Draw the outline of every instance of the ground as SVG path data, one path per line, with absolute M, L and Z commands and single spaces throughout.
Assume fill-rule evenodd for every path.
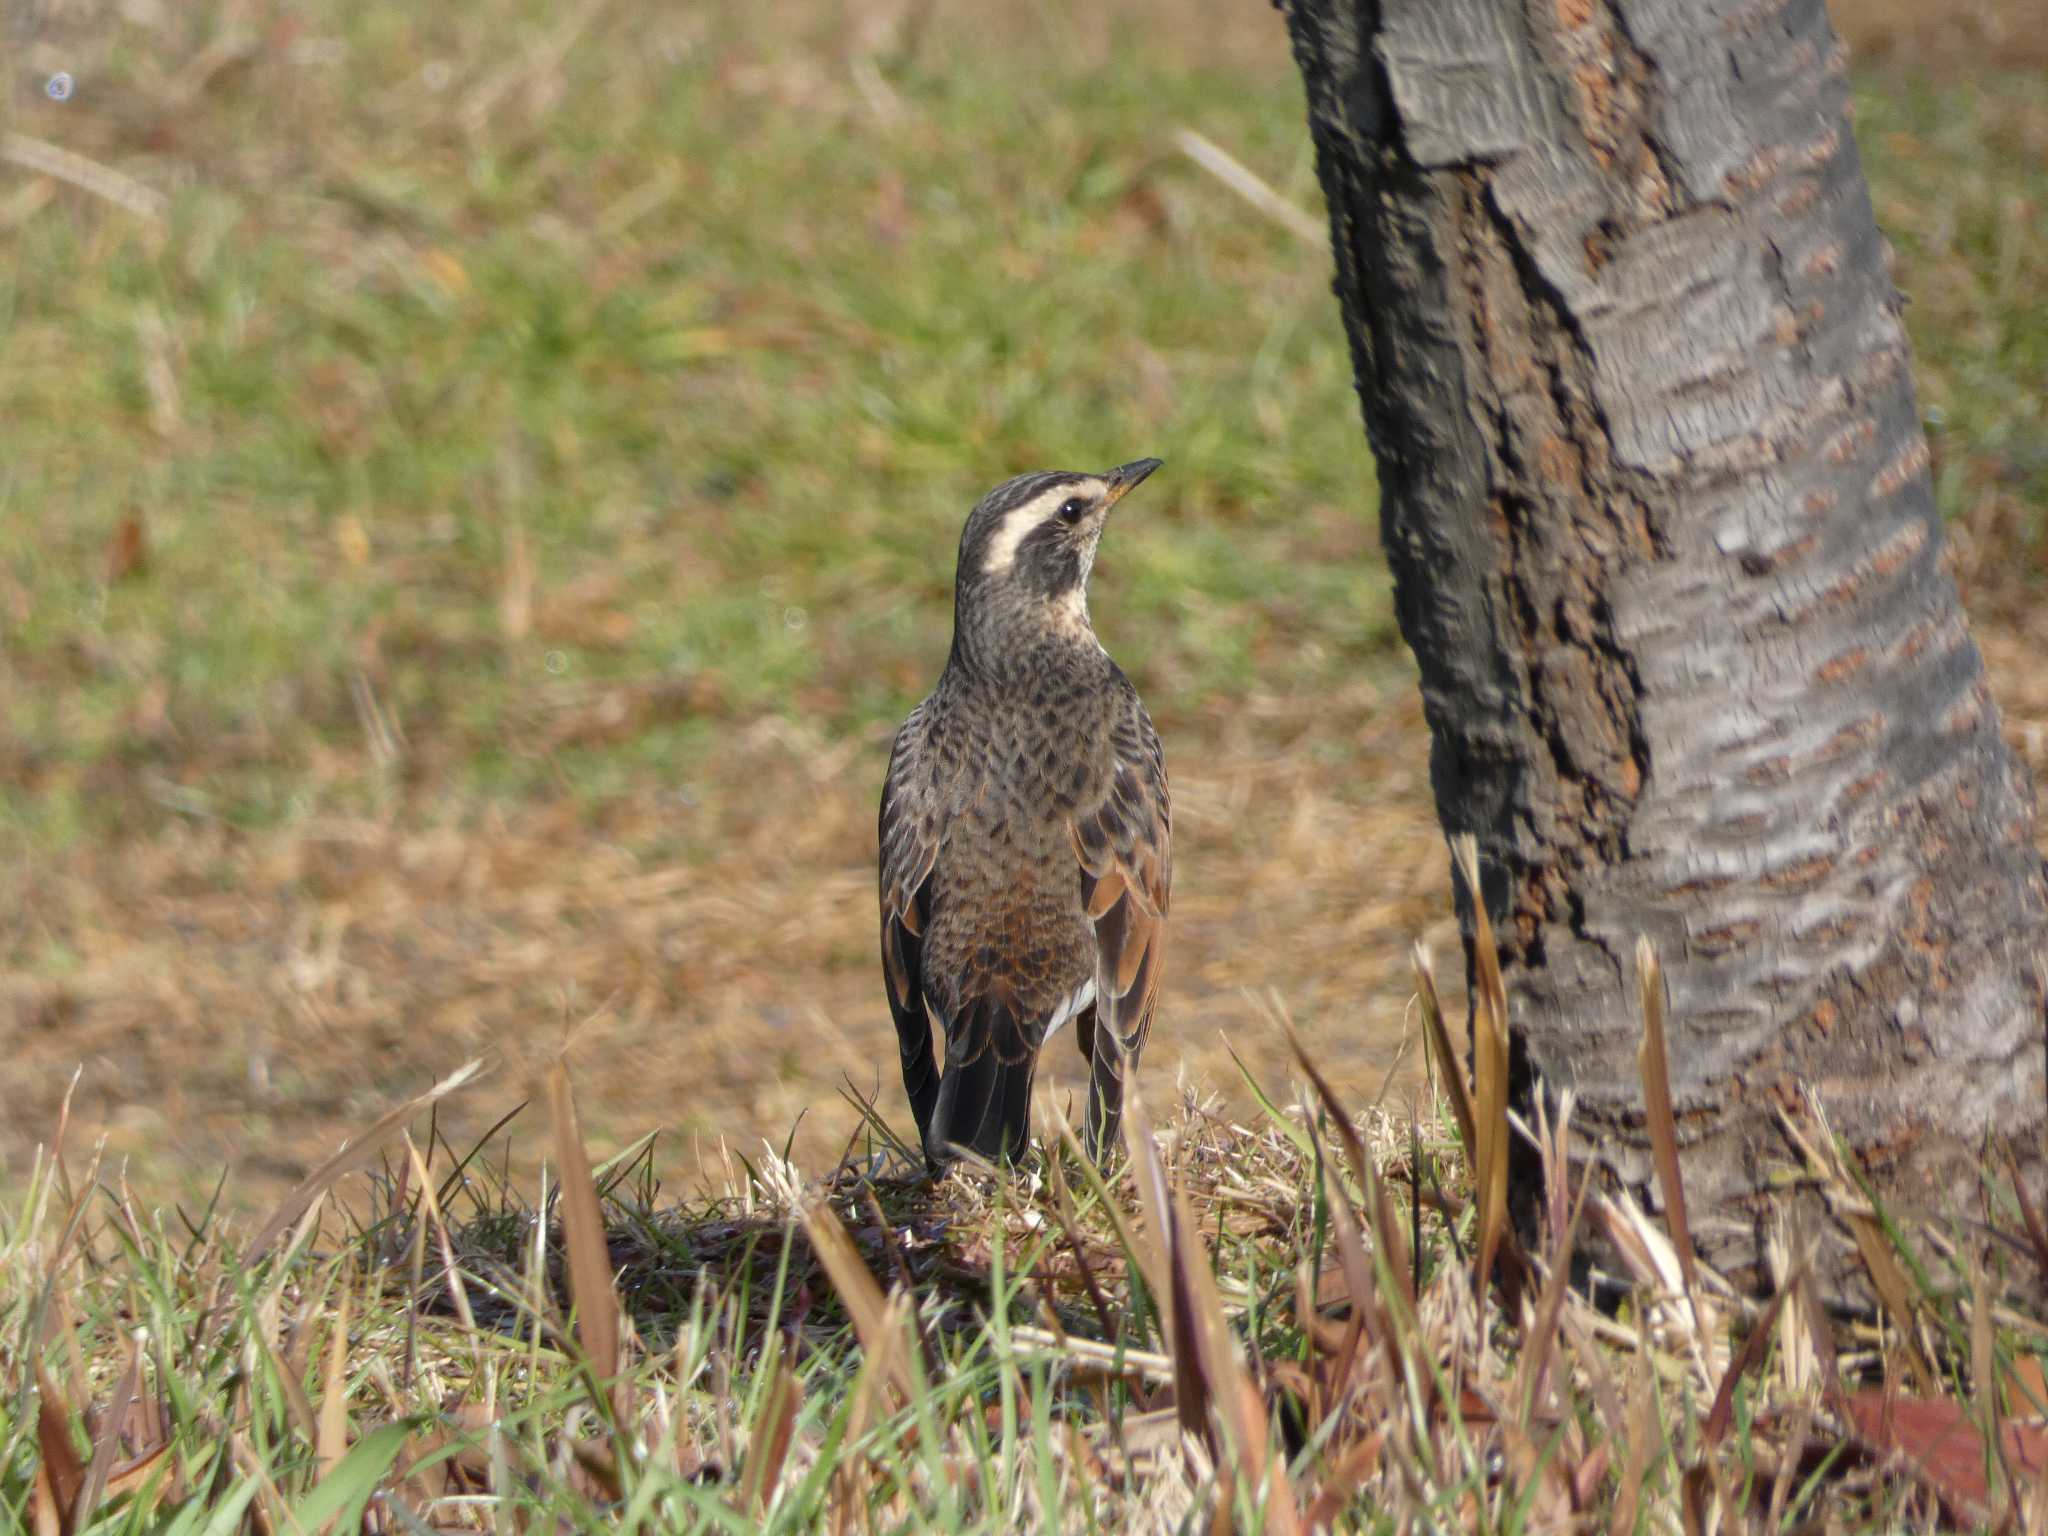
M 1457 981 L 1446 862 L 1428 802 L 1426 735 L 1377 556 L 1372 481 L 1321 245 L 1257 209 L 1177 147 L 1192 128 L 1319 220 L 1300 102 L 1278 15 L 1246 0 L 1043 6 L 999 21 L 918 2 L 660 10 L 479 0 L 447 9 L 251 1 L 184 12 L 131 3 L 115 18 L 59 6 L 13 63 L 0 222 L 18 256 L 0 276 L 0 868 L 0 1047 L 11 1059 L 0 1186 L 23 1178 L 77 1067 L 71 1146 L 103 1131 L 137 1187 L 189 1195 L 231 1168 L 233 1200 L 260 1205 L 377 1109 L 475 1054 L 492 1072 L 443 1122 L 458 1145 L 522 1098 L 535 1068 L 566 1045 L 599 1150 L 660 1129 L 671 1173 L 794 1136 L 801 1163 L 835 1156 L 855 1124 L 842 1083 L 905 1119 L 874 952 L 873 811 L 890 731 L 944 660 L 953 543 L 971 500 L 1012 471 L 1167 459 L 1105 544 L 1095 583 L 1098 628 L 1143 690 L 1166 739 L 1176 798 L 1176 906 L 1166 994 L 1146 1071 L 1243 1101 L 1232 1048 L 1265 1080 L 1285 1080 L 1276 1009 L 1298 1021 L 1352 1103 L 1413 1088 L 1408 946 L 1425 938 Z M 1835 11 L 1858 56 L 1858 126 L 1880 219 L 1897 245 L 1942 503 L 2008 732 L 2037 773 L 2048 760 L 2047 626 L 2033 615 L 2048 478 L 2040 389 L 2048 347 L 2048 4 L 1970 5 L 1935 16 L 1871 0 Z M 22 167 L 40 145 L 86 157 L 95 191 Z

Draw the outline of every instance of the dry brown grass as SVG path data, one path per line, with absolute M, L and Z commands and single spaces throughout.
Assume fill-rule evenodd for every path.
M 453 1169 L 405 1135 L 429 1097 L 458 1092 L 463 1073 L 382 1116 L 248 1236 L 217 1216 L 170 1235 L 96 1157 L 83 1171 L 65 1159 L 62 1121 L 22 1210 L 0 1210 L 0 1360 L 20 1380 L 0 1401 L 0 1505 L 60 1536 L 107 1518 L 182 1518 L 226 1508 L 213 1529 L 437 1529 L 530 1530 L 534 1516 L 636 1530 L 1265 1531 L 1460 1529 L 1544 1532 L 2035 1529 L 2048 1512 L 2038 1305 L 2048 1232 L 1994 1170 L 1940 1213 L 1872 1208 L 1813 1103 L 1785 1108 L 1798 1159 L 1781 1174 L 1848 1228 L 1879 1309 L 1830 1316 L 1808 1221 L 1779 1220 L 1767 1303 L 1738 1295 L 1690 1254 L 1676 1160 L 1663 1162 L 1663 1222 L 1589 1175 L 1574 1189 L 1570 1094 L 1532 1128 L 1542 1167 L 1533 1225 L 1508 1227 L 1471 1182 L 1469 1159 L 1507 1135 L 1503 1053 L 1479 1051 L 1456 1142 L 1436 1116 L 1355 1115 L 1330 1086 L 1311 1048 L 1290 1033 L 1301 1106 L 1235 1119 L 1188 1100 L 1158 1117 L 1132 1092 L 1121 1167 L 1098 1176 L 1067 1126 L 1013 1179 L 964 1168 L 933 1182 L 907 1154 L 865 1156 L 814 1181 L 772 1156 L 685 1203 L 655 1206 L 641 1156 L 599 1175 L 584 1145 L 566 1069 L 544 1073 L 556 1177 L 539 1203 L 477 1164 Z M 1657 963 L 1645 946 L 1643 1077 L 1655 1141 L 1674 1144 L 1658 1027 Z M 384 1149 L 367 1210 L 337 1195 Z
M 672 793 L 620 803 L 594 825 L 569 805 L 434 827 L 340 821 L 246 840 L 207 823 L 29 876 L 20 897 L 73 955 L 68 977 L 0 981 L 18 1092 L 1 1149 L 23 1169 L 33 1127 L 49 1124 L 73 1064 L 85 1064 L 73 1109 L 81 1136 L 104 1133 L 146 1186 L 230 1164 L 241 1200 L 259 1202 L 298 1177 L 377 1104 L 482 1051 L 497 1061 L 496 1082 L 453 1113 L 452 1138 L 482 1131 L 537 1063 L 567 1042 L 600 1148 L 658 1127 L 672 1138 L 664 1162 L 689 1168 L 722 1137 L 748 1153 L 797 1129 L 797 1160 L 812 1167 L 837 1157 L 855 1121 L 837 1091 L 848 1080 L 902 1119 L 890 1026 L 873 961 L 872 808 L 881 744 L 824 743 L 778 721 L 739 731 L 688 806 Z M 1258 698 L 1170 724 L 1177 811 L 1177 906 L 1167 990 L 1145 1073 L 1159 1095 L 1180 1076 L 1244 1105 L 1231 1046 L 1264 1078 L 1284 1077 L 1285 1048 L 1271 1024 L 1272 999 L 1306 1031 L 1334 1085 L 1350 1102 L 1405 1101 L 1421 1070 L 1405 951 L 1424 935 L 1459 978 L 1446 860 L 1428 797 L 1426 736 L 1414 693 L 1403 682 L 1332 698 Z M 2048 614 L 1979 628 L 2009 738 L 2036 775 L 2048 772 Z M 1080 1063 L 1055 1050 L 1049 1088 L 1079 1096 Z M 1461 985 L 1446 1006 L 1463 1018 Z
M 694 789 L 629 798 L 593 821 L 572 804 L 514 809 L 469 825 L 336 820 L 251 838 L 205 823 L 31 873 L 21 899 L 73 956 L 68 977 L 8 980 L 0 994 L 23 1084 L 7 1155 L 26 1157 L 28 1127 L 48 1123 L 74 1063 L 86 1064 L 73 1107 L 82 1135 L 104 1132 L 146 1180 L 231 1163 L 247 1200 L 299 1176 L 380 1096 L 396 1095 L 474 1053 L 488 1053 L 511 1084 L 567 1042 L 600 1142 L 657 1128 L 752 1149 L 796 1125 L 799 1159 L 814 1166 L 839 1154 L 852 1120 L 835 1091 L 846 1080 L 899 1109 L 893 1037 L 874 960 L 873 808 L 884 745 L 829 741 L 774 719 L 737 730 Z M 1340 1089 L 1360 1101 L 1380 1094 L 1405 1039 L 1405 948 L 1425 930 L 1447 939 L 1447 873 L 1428 808 L 1418 702 L 1405 682 L 1333 697 L 1258 696 L 1169 723 L 1176 802 L 1177 899 L 1169 990 L 1145 1069 L 1159 1091 L 1185 1070 L 1196 1083 L 1238 1092 L 1226 1038 L 1266 1076 L 1284 1061 L 1267 1014 L 1272 997 L 1316 1040 Z M 1080 1061 L 1054 1051 L 1053 1092 L 1081 1092 Z M 479 1132 L 494 1111 L 480 1102 L 451 1132 Z M 1411 1054 L 1395 1088 L 1415 1080 Z
M 477 1050 L 497 1058 L 500 1103 L 455 1109 L 455 1139 L 485 1126 L 535 1062 L 568 1042 L 600 1147 L 656 1126 L 707 1148 L 787 1136 L 809 1165 L 836 1155 L 853 1120 L 834 1092 L 845 1079 L 897 1106 L 893 1044 L 875 973 L 871 877 L 873 805 L 885 745 L 663 693 L 661 682 L 626 679 L 538 687 L 517 738 L 541 751 L 626 744 L 650 722 L 686 710 L 719 717 L 720 745 L 685 783 L 643 784 L 593 810 L 565 790 L 480 809 L 475 798 L 439 793 L 450 746 L 421 725 L 386 812 L 248 831 L 142 804 L 152 754 L 262 758 L 278 750 L 262 733 L 198 742 L 180 739 L 159 681 L 140 689 L 118 750 L 88 772 L 88 785 L 137 832 L 9 872 L 0 923 L 20 963 L 0 973 L 0 1040 L 19 1088 L 0 1130 L 0 1184 L 21 1177 L 34 1128 L 47 1122 L 76 1064 L 79 1134 L 105 1133 L 145 1186 L 182 1187 L 228 1162 L 245 1202 L 296 1178 L 375 1103 L 406 1091 Z M 1426 735 L 1407 673 L 1337 691 L 1285 692 L 1291 659 L 1280 645 L 1257 657 L 1265 691 L 1208 700 L 1168 669 L 1150 692 L 1168 739 L 1178 817 L 1176 916 L 1163 1011 L 1146 1070 L 1156 1092 L 1181 1075 L 1244 1103 L 1225 1039 L 1268 1077 L 1282 1065 L 1269 999 L 1307 1031 L 1337 1089 L 1357 1104 L 1380 1094 L 1408 1036 L 1406 946 L 1419 933 L 1449 952 L 1448 875 L 1428 796 Z M 1268 84 L 1290 71 L 1281 27 L 1264 7 L 1235 0 L 1149 0 L 992 22 L 912 1 L 809 9 L 800 57 L 734 56 L 733 75 L 779 111 L 827 89 L 843 111 L 858 89 L 816 63 L 892 48 L 1057 48 L 1081 70 L 1115 58 L 1118 22 L 1144 21 L 1151 56 L 1230 67 Z M 1963 572 L 1992 622 L 1979 629 L 2011 736 L 2037 772 L 2048 766 L 2048 681 L 2035 663 L 2048 632 L 2008 573 L 2033 513 L 1989 466 L 1963 524 Z M 1858 56 L 1966 71 L 2028 63 L 2048 31 L 2043 0 L 1943 9 L 1864 0 L 1834 9 Z M 374 685 L 392 652 L 455 676 L 496 647 L 419 599 L 354 639 L 353 657 Z M 510 582 L 534 607 L 506 628 L 602 650 L 620 605 L 602 568 L 554 585 Z M 350 737 L 361 710 L 332 669 L 305 697 L 330 715 L 311 779 L 373 779 L 378 743 Z M 183 150 L 212 173 L 289 186 L 296 175 L 195 113 L 175 119 Z M 1332 559 L 1369 559 L 1370 530 L 1322 503 L 1305 510 Z M 135 119 L 147 96 L 96 123 L 81 147 L 111 154 L 160 134 L 163 124 Z M 0 563 L 0 621 L 17 622 L 32 594 Z M 165 103 L 193 84 L 168 64 L 143 73 Z M 836 656 L 825 680 L 844 693 L 872 657 Z M 80 671 L 118 671 L 132 660 L 114 649 L 81 657 Z M 1055 1051 L 1052 1090 L 1075 1091 L 1078 1063 Z M 87 8 L 56 8 L 75 38 L 91 37 Z M 1396 1102 L 1414 1081 L 1413 1055 L 1391 1081 Z M 174 641 L 153 635 L 152 668 Z
M 2004 69 L 2048 67 L 2048 4 L 2041 0 L 1966 0 L 1960 4 L 1932 5 L 1916 0 L 1830 0 L 1829 15 L 1859 61 L 1965 74 L 1988 67 Z

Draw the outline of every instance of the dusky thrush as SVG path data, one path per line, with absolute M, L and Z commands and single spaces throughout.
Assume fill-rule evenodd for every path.
M 969 515 L 959 547 L 952 650 L 936 687 L 897 733 L 879 810 L 881 952 L 906 1088 L 928 1160 L 940 1167 L 960 1147 L 992 1160 L 1020 1155 L 1027 1143 L 1031 1092 L 1041 1045 L 1068 1020 L 1091 1070 L 1085 1134 L 1090 1155 L 1103 1161 L 1117 1142 L 1125 1070 L 1135 1065 L 1147 1035 L 1161 974 L 1171 881 L 1170 800 L 1161 741 L 1132 683 L 1098 642 L 1087 609 L 1087 583 L 1109 512 L 1161 462 L 1143 458 L 1103 474 L 1040 472 L 1013 477 L 988 493 Z M 943 1072 L 934 1063 L 932 1020 L 943 1034 Z

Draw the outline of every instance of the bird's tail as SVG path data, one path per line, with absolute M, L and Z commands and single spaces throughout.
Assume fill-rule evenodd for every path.
M 976 1010 L 980 1016 L 948 1029 L 947 1063 L 940 1084 L 925 1151 L 935 1165 L 949 1161 L 953 1147 L 964 1148 L 991 1162 L 1018 1158 L 1028 1144 L 1030 1104 L 1037 1060 L 1036 1045 L 1027 1044 L 1019 1022 L 998 1003 L 986 1003 Z

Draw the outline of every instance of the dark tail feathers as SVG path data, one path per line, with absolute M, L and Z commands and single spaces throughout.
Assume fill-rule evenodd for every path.
M 1030 1105 L 1038 1052 L 1010 1039 L 996 1040 L 978 1030 L 979 1039 L 957 1035 L 948 1042 L 948 1063 L 941 1080 L 926 1145 L 927 1157 L 936 1167 L 952 1159 L 951 1147 L 963 1147 L 992 1162 L 1020 1158 L 1028 1143 Z M 999 1028 L 1016 1029 L 1014 1020 L 1000 1016 L 987 1021 Z

